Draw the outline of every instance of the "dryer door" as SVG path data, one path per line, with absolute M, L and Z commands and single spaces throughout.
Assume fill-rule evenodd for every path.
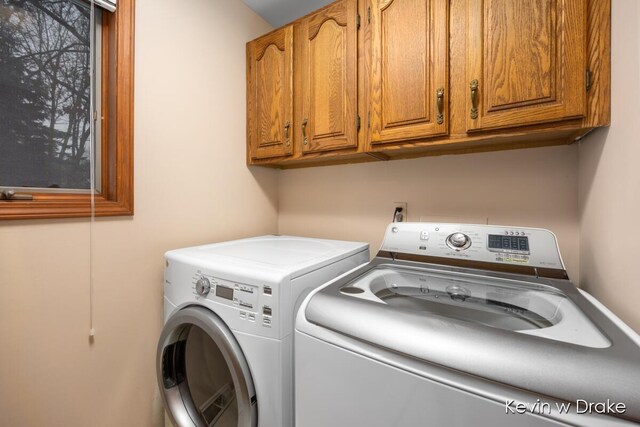
M 178 426 L 213 427 L 229 426 L 256 427 L 258 417 L 255 390 L 248 364 L 237 341 L 228 327 L 217 315 L 203 307 L 191 306 L 179 311 L 169 318 L 159 339 L 157 358 L 157 375 L 165 406 L 174 424 Z

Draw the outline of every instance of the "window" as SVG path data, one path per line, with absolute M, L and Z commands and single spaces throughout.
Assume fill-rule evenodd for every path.
M 133 1 L 120 0 L 117 10 L 113 12 L 96 7 L 94 14 L 95 43 L 91 50 L 91 6 L 88 0 L 0 0 L 0 193 L 0 219 L 9 219 L 86 216 L 90 214 L 90 194 L 94 192 L 96 216 L 133 214 L 132 166 L 133 108 Z M 94 61 L 94 101 L 92 110 L 90 61 Z M 95 119 L 93 137 L 89 127 Z M 94 190 L 90 186 L 93 171 Z M 90 167 L 92 157 L 95 168 Z
M 91 112 L 90 60 L 99 65 L 99 43 L 91 53 L 90 32 L 91 13 L 89 4 L 67 1 L 44 0 L 36 2 L 13 2 L 0 17 L 0 50 L 2 57 L 0 64 L 0 108 L 3 113 L 0 117 L 0 186 L 86 190 L 90 190 L 90 156 L 99 150 L 99 133 L 95 132 L 93 139 L 90 130 L 90 120 L 101 115 L 99 111 Z M 96 10 L 95 21 L 100 21 L 100 8 Z

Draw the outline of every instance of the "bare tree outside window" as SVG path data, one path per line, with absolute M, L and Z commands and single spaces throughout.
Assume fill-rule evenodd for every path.
M 90 189 L 90 166 L 91 140 L 90 123 L 91 89 L 90 63 L 92 59 L 90 37 L 90 6 L 73 0 L 0 0 L 0 187 L 24 187 Z

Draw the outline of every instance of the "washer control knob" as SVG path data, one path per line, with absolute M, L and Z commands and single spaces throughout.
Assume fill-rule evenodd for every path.
M 207 296 L 210 291 L 210 283 L 208 279 L 204 277 L 201 277 L 196 283 L 196 291 L 198 295 L 203 296 Z
M 449 246 L 455 249 L 466 249 L 470 244 L 470 238 L 462 232 L 457 232 L 452 234 L 447 238 L 447 242 Z

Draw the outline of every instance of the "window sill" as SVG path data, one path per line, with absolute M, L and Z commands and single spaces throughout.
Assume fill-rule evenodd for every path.
M 87 217 L 91 216 L 91 209 L 90 196 L 73 194 L 65 195 L 56 194 L 56 195 L 42 193 L 38 194 L 33 194 L 33 201 L 4 201 L 0 202 L 0 218 L 6 220 L 33 219 L 66 218 L 70 218 Z M 133 203 L 125 200 L 117 201 L 108 200 L 101 196 L 95 196 L 95 217 L 133 215 Z

